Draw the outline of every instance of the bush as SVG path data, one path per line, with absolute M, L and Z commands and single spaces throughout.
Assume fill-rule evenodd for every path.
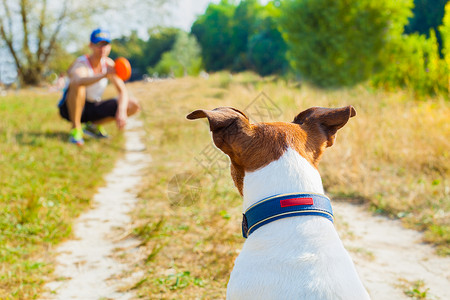
M 439 27 L 439 32 L 440 30 L 443 45 L 443 49 L 442 50 L 444 57 L 444 61 L 446 76 L 445 76 L 447 91 L 447 96 L 450 92 L 450 79 L 449 75 L 450 65 L 450 3 L 447 3 L 445 7 L 445 14 L 443 20 L 443 25 Z
M 412 0 L 397 1 L 389 0 L 372 1 L 368 0 L 286 0 L 281 3 L 280 23 L 283 31 L 283 36 L 288 45 L 288 59 L 294 70 L 300 73 L 303 78 L 320 87 L 334 87 L 354 85 L 369 78 L 373 74 L 383 68 L 382 51 L 396 35 L 400 34 L 411 12 Z
M 250 69 L 263 76 L 274 74 L 280 74 L 287 70 L 288 62 L 287 64 L 286 55 L 287 45 L 283 39 L 281 33 L 277 27 L 274 16 L 270 15 L 272 8 L 269 3 L 266 8 L 268 16 L 262 16 L 258 26 L 259 30 L 248 38 L 246 55 Z
M 439 56 L 438 44 L 434 30 L 430 30 L 430 36 L 428 39 L 423 35 L 415 34 L 409 35 L 405 35 L 395 43 L 391 44 L 387 55 L 385 56 L 386 66 L 384 71 L 373 78 L 372 83 L 376 86 L 385 88 L 389 90 L 397 88 L 407 88 L 413 90 L 417 96 L 429 95 L 442 93 L 446 91 L 447 73 L 447 68 L 444 61 Z
M 175 43 L 172 50 L 164 53 L 161 60 L 159 62 L 154 68 L 148 68 L 148 73 L 152 74 L 156 73 L 160 76 L 169 76 L 180 77 L 188 75 L 198 75 L 202 68 L 202 60 L 200 54 L 200 48 L 195 37 L 181 30 L 177 35 Z

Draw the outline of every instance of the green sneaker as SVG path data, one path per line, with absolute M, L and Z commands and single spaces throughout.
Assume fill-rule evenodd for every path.
M 85 124 L 83 128 L 83 131 L 85 134 L 95 138 L 108 138 L 109 136 L 106 132 L 106 130 L 102 127 L 104 126 L 92 124 L 93 123 L 89 122 Z
M 80 146 L 84 144 L 83 133 L 84 132 L 80 129 L 75 128 L 70 131 L 70 135 L 69 142 L 77 145 Z

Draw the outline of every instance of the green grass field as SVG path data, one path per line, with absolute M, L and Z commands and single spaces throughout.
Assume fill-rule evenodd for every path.
M 103 175 L 112 168 L 116 159 L 121 153 L 122 138 L 114 132 L 114 127 L 110 128 L 116 138 L 107 141 L 88 140 L 82 149 L 68 143 L 69 123 L 59 117 L 56 106 L 59 95 L 55 93 L 47 93 L 44 89 L 10 92 L 6 97 L 0 97 L 0 275 L 0 299 L 34 299 L 41 292 L 43 283 L 51 274 L 53 267 L 50 263 L 52 258 L 49 251 L 55 244 L 70 236 L 72 221 L 79 213 L 89 207 L 91 197 L 99 186 L 103 184 Z

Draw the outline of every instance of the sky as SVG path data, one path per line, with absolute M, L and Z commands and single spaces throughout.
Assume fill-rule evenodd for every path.
M 129 33 L 132 30 L 136 30 L 139 37 L 145 40 L 148 38 L 148 28 L 150 28 L 158 25 L 163 26 L 180 28 L 188 32 L 189 32 L 193 23 L 199 15 L 203 14 L 210 3 L 219 3 L 221 0 L 175 0 L 176 3 L 166 7 L 165 12 L 146 19 L 142 20 L 142 16 L 137 18 L 133 18 L 133 13 L 125 15 L 119 11 L 112 11 L 106 16 L 99 16 L 99 18 L 94 20 L 94 24 L 98 27 L 103 27 L 111 31 L 112 38 L 118 38 Z M 120 20 L 117 22 L 111 22 L 111 20 Z M 262 3 L 266 2 L 269 0 L 263 0 Z M 78 46 L 77 44 L 73 46 Z

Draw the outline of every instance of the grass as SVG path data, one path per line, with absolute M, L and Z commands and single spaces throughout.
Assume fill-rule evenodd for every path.
M 430 299 L 428 295 L 429 288 L 426 287 L 424 282 L 422 280 L 418 280 L 413 282 L 408 281 L 404 279 L 400 279 L 400 284 L 398 285 L 402 288 L 405 295 L 413 299 L 420 300 Z
M 336 144 L 327 151 L 319 167 L 327 192 L 332 196 L 371 203 L 373 211 L 402 219 L 407 226 L 424 231 L 424 240 L 435 245 L 439 254 L 450 255 L 450 199 L 449 195 L 450 103 L 440 99 L 414 101 L 407 92 L 388 93 L 371 90 L 361 86 L 352 89 L 325 92 L 275 79 L 262 79 L 250 73 L 234 75 L 219 72 L 208 79 L 188 78 L 152 83 L 135 83 L 128 85 L 131 91 L 143 103 L 147 146 L 151 151 L 153 162 L 146 173 L 140 194 L 140 202 L 135 211 L 136 219 L 133 234 L 141 239 L 141 250 L 145 255 L 139 268 L 144 271 L 144 276 L 130 288 L 143 298 L 180 299 L 224 299 L 229 274 L 243 242 L 240 230 L 242 200 L 233 185 L 226 156 L 213 147 L 207 121 L 189 121 L 184 118 L 191 111 L 200 108 L 211 109 L 220 106 L 232 106 L 246 111 L 254 121 L 289 121 L 302 110 L 312 106 L 336 107 L 353 104 L 358 113 L 338 134 Z M 83 150 L 67 143 L 69 124 L 58 117 L 55 105 L 59 96 L 35 89 L 0 97 L 0 274 L 0 299 L 35 299 L 42 291 L 44 281 L 52 277 L 52 248 L 70 235 L 72 221 L 79 213 L 88 208 L 93 194 L 103 182 L 102 176 L 113 167 L 113 161 L 120 155 L 122 140 L 112 125 L 108 128 L 116 138 L 106 141 L 88 140 Z M 414 297 L 425 297 L 426 290 L 418 284 L 406 290 Z
M 371 90 L 362 86 L 351 89 L 325 92 L 306 86 L 299 86 L 279 80 L 263 79 L 248 73 L 231 76 L 226 73 L 217 73 L 208 79 L 190 78 L 152 83 L 135 83 L 129 87 L 143 103 L 148 142 L 154 161 L 145 176 L 140 195 L 141 201 L 135 212 L 136 217 L 135 232 L 143 241 L 142 248 L 147 258 L 141 266 L 146 275 L 133 288 L 141 298 L 153 297 L 164 299 L 213 299 L 224 298 L 229 274 L 243 242 L 240 231 L 242 201 L 233 185 L 226 156 L 213 147 L 207 121 L 189 121 L 184 118 L 191 111 L 201 108 L 210 109 L 221 106 L 232 106 L 244 110 L 256 121 L 290 121 L 302 110 L 312 106 L 338 107 L 350 104 L 354 105 L 358 113 L 338 134 L 336 145 L 327 150 L 319 167 L 327 192 L 332 196 L 371 203 L 372 210 L 404 221 L 407 226 L 424 231 L 425 241 L 434 244 L 439 254 L 448 255 L 450 242 L 449 223 L 450 199 L 449 194 L 450 104 L 441 99 L 431 99 L 417 102 L 406 92 L 389 93 Z
M 59 95 L 55 93 L 49 93 L 42 89 L 11 92 L 6 96 L 0 98 L 0 257 L 0 299 L 35 299 L 42 291 L 44 281 L 52 277 L 52 250 L 55 245 L 71 235 L 71 226 L 73 219 L 89 206 L 91 198 L 98 187 L 103 184 L 103 175 L 112 168 L 113 163 L 121 152 L 122 138 L 114 132 L 114 127 L 108 127 L 116 138 L 106 141 L 87 140 L 85 146 L 81 149 L 68 143 L 70 125 L 59 117 L 56 106 Z

